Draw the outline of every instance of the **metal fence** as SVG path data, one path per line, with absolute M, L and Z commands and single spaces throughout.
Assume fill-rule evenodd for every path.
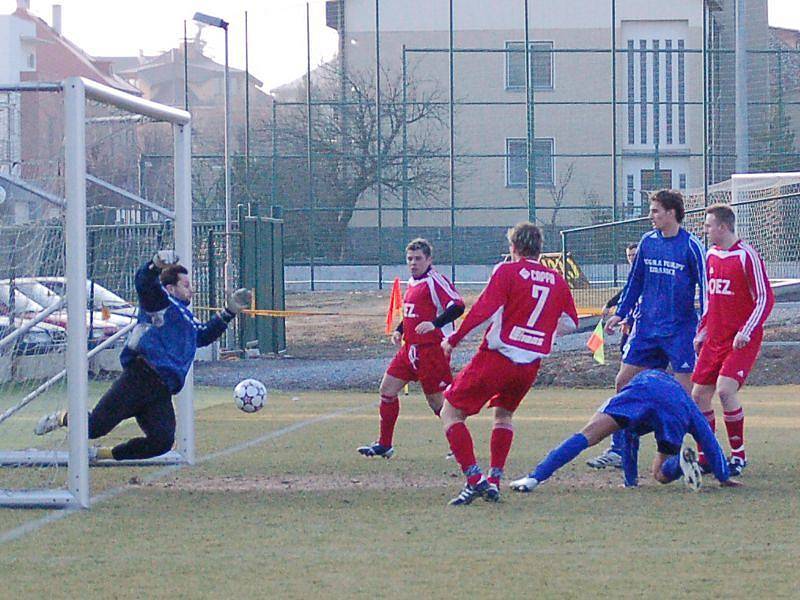
M 599 311 L 611 296 L 621 289 L 627 279 L 629 267 L 625 259 L 625 247 L 631 243 L 637 243 L 644 234 L 652 229 L 650 218 L 643 217 L 623 221 L 570 229 L 561 232 L 562 257 L 570 257 L 580 268 L 582 274 L 581 283 L 572 286 L 576 301 L 580 308 Z M 765 260 L 768 276 L 772 279 L 788 278 L 800 279 L 800 191 L 789 194 L 731 203 L 737 218 L 737 233 L 757 250 Z M 705 238 L 703 227 L 705 216 L 704 207 L 686 211 L 683 226 L 702 240 Z
M 424 24 L 410 2 L 406 11 L 382 10 L 388 2 L 335 2 L 328 3 L 328 25 L 340 33 L 338 57 L 312 70 L 310 56 L 305 79 L 278 89 L 270 109 L 249 115 L 231 169 L 234 202 L 250 203 L 263 215 L 279 205 L 285 220 L 288 279 L 313 290 L 341 278 L 358 285 L 382 286 L 403 262 L 403 249 L 408 239 L 422 235 L 434 241 L 437 262 L 459 280 L 470 279 L 470 266 L 496 262 L 505 248 L 504 229 L 528 218 L 544 227 L 547 251 L 559 251 L 560 230 L 638 217 L 646 212 L 648 192 L 665 187 L 677 188 L 705 202 L 711 188 L 737 172 L 800 170 L 795 137 L 800 120 L 800 35 L 768 26 L 766 0 L 677 2 L 662 11 L 663 3 L 565 0 L 555 14 L 549 2 L 521 0 L 496 4 L 435 0 L 426 3 Z M 196 210 L 214 211 L 222 207 L 222 155 L 198 152 L 194 157 Z M 152 153 L 143 162 L 141 187 L 148 189 L 151 170 L 158 171 L 158 156 Z

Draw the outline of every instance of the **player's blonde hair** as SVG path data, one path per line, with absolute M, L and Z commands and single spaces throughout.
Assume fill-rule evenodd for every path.
M 423 238 L 416 238 L 410 241 L 406 247 L 406 252 L 413 251 L 422 251 L 424 255 L 428 258 L 432 257 L 433 251 L 433 245 L 427 240 Z
M 706 208 L 705 214 L 712 214 L 718 222 L 724 224 L 731 232 L 735 232 L 735 214 L 732 208 L 728 205 L 724 203 L 716 203 Z
M 506 236 L 509 242 L 520 256 L 532 258 L 538 258 L 541 253 L 543 245 L 543 237 L 541 229 L 533 223 L 525 221 L 517 224 L 508 230 Z

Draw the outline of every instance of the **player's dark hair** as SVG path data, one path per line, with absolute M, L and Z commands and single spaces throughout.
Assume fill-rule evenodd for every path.
M 733 210 L 729 205 L 722 203 L 717 203 L 706 207 L 705 214 L 710 214 L 714 216 L 718 223 L 724 224 L 731 232 L 735 232 L 735 214 Z
M 634 242 L 633 242 L 626 244 L 626 250 L 638 249 L 638 243 Z
M 162 285 L 176 285 L 178 281 L 179 275 L 183 274 L 188 275 L 188 270 L 182 265 L 177 264 L 175 265 L 171 265 L 162 270 L 159 276 L 160 281 Z
M 663 207 L 665 211 L 673 210 L 678 223 L 682 223 L 685 212 L 683 195 L 678 191 L 665 189 L 654 193 L 650 198 L 651 201 L 657 202 Z
M 527 222 L 521 222 L 509 229 L 506 236 L 509 242 L 520 256 L 532 258 L 538 258 L 541 253 L 543 245 L 543 237 L 541 229 L 534 224 L 526 221 Z
M 424 255 L 428 258 L 432 257 L 433 251 L 433 246 L 430 242 L 423 238 L 414 238 L 406 247 L 406 252 L 413 251 L 422 251 Z

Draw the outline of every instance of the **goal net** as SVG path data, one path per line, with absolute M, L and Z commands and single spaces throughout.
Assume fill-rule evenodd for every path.
M 137 300 L 133 282 L 135 270 L 161 247 L 174 247 L 191 273 L 190 125 L 187 112 L 150 102 L 82 78 L 71 78 L 60 84 L 24 84 L 0 87 L 0 466 L 0 506 L 90 506 L 88 413 L 119 371 L 119 354 L 134 323 Z M 192 383 L 191 374 L 177 401 L 178 433 L 175 451 L 151 462 L 194 462 Z M 152 150 L 172 154 L 174 167 L 142 191 L 139 174 L 140 156 Z M 69 426 L 45 435 L 34 435 L 35 427 L 41 416 L 58 411 L 69 412 Z
M 800 172 L 779 173 L 733 174 L 731 181 L 731 203 L 736 213 L 737 234 L 755 247 L 763 257 L 767 266 L 768 275 L 771 279 L 800 278 Z
M 683 226 L 704 241 L 705 207 L 718 202 L 731 204 L 736 214 L 738 235 L 756 248 L 764 259 L 770 279 L 800 279 L 800 173 L 762 173 L 758 174 L 734 174 L 731 179 L 709 186 L 707 191 L 702 189 L 690 190 L 684 193 L 686 210 Z M 573 291 L 580 310 L 599 313 L 609 298 L 625 284 L 629 270 L 625 257 L 625 249 L 628 244 L 637 243 L 643 234 L 653 227 L 648 216 L 601 224 L 562 231 L 562 253 L 572 259 L 582 269 L 584 286 Z

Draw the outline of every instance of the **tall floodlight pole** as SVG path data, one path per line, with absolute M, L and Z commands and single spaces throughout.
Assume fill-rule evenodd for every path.
M 316 241 L 314 235 L 315 231 L 314 194 L 312 135 L 312 108 L 311 53 L 310 14 L 310 5 L 307 1 L 306 6 L 306 48 L 307 52 L 306 71 L 306 134 L 307 152 L 306 157 L 308 185 L 308 205 L 309 209 L 308 226 L 309 270 L 310 276 L 310 290 L 315 292 L 315 259 Z
M 737 0 L 735 4 L 735 115 L 736 147 L 735 167 L 737 173 L 745 173 L 749 171 L 749 145 L 748 82 L 747 29 L 745 7 L 745 0 Z
M 378 245 L 378 288 L 383 290 L 383 269 L 382 252 L 383 248 L 382 215 L 382 151 L 381 146 L 382 140 L 381 117 L 381 97 L 380 74 L 381 63 L 380 54 L 380 19 L 379 0 L 375 0 L 375 31 L 376 97 L 375 101 L 376 117 L 376 189 L 377 211 Z
M 451 268 L 451 281 L 456 282 L 455 229 L 455 158 L 454 105 L 455 101 L 454 96 L 454 1 L 450 0 L 449 5 L 449 44 L 448 48 L 449 80 L 448 106 L 449 110 L 449 192 L 450 216 L 450 246 Z
M 220 18 L 211 16 L 200 12 L 195 12 L 193 19 L 198 22 L 224 30 L 224 157 L 224 179 L 225 219 L 225 262 L 224 271 L 225 289 L 226 295 L 233 290 L 232 271 L 232 260 L 231 243 L 232 237 L 231 214 L 230 172 L 229 149 L 230 114 L 229 58 L 228 29 L 229 23 Z
M 526 122 L 527 127 L 526 144 L 527 148 L 526 177 L 528 212 L 528 220 L 534 223 L 536 219 L 536 185 L 535 162 L 535 134 L 533 82 L 531 71 L 529 2 L 524 0 L 524 28 L 525 62 Z
M 248 20 L 248 11 L 244 11 L 245 61 L 245 180 L 248 202 L 250 198 L 250 102 L 249 85 L 250 81 L 249 62 Z

